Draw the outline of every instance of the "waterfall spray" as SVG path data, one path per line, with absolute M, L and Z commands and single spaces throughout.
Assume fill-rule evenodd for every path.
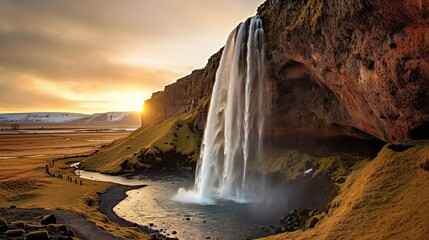
M 200 158 L 197 165 L 194 189 L 190 191 L 180 188 L 175 200 L 205 204 L 214 204 L 216 199 L 225 199 L 240 202 L 250 201 L 256 185 L 248 173 L 248 164 L 252 161 L 261 161 L 263 152 L 262 140 L 264 121 L 264 109 L 263 82 L 265 70 L 264 38 L 265 36 L 261 19 L 255 15 L 239 25 L 229 36 L 223 52 L 217 72 L 210 103 L 208 116 L 201 148 Z

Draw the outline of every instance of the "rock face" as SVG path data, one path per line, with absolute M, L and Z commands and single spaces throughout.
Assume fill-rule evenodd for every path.
M 191 128 L 196 132 L 201 133 L 203 129 L 208 110 L 208 105 L 215 78 L 216 71 L 218 67 L 222 51 L 222 49 L 209 59 L 205 68 L 193 71 L 190 75 L 184 77 L 178 80 L 174 83 L 165 87 L 164 91 L 154 93 L 151 98 L 144 103 L 144 109 L 142 115 L 142 125 L 149 124 L 155 120 L 160 119 L 165 120 L 171 117 L 186 113 L 195 113 L 196 115 Z
M 346 135 L 360 138 L 373 137 L 386 141 L 409 138 L 415 129 L 422 125 L 418 131 L 422 131 L 429 118 L 429 26 L 429 6 L 427 1 L 414 0 L 379 1 L 356 0 L 350 1 L 333 1 L 313 0 L 301 1 L 267 1 L 257 11 L 264 21 L 269 67 L 268 78 L 272 85 L 273 111 L 286 114 L 273 116 L 271 133 L 276 136 L 300 136 L 304 135 L 327 136 Z
M 393 0 L 388 3 L 380 0 L 327 1 L 319 0 L 269 0 L 260 6 L 258 13 L 263 20 L 266 33 L 267 71 L 268 90 L 272 104 L 268 131 L 268 135 L 273 138 L 296 137 L 324 137 L 349 136 L 363 139 L 376 138 L 386 141 L 410 138 L 416 132 L 427 132 L 429 119 L 429 7 L 427 1 L 415 0 Z M 206 67 L 191 74 L 166 87 L 163 92 L 155 93 L 151 99 L 145 102 L 145 111 L 142 117 L 143 124 L 159 118 L 164 119 L 183 113 L 198 113 L 192 129 L 199 133 L 203 130 L 209 99 L 221 53 L 220 51 L 211 57 Z

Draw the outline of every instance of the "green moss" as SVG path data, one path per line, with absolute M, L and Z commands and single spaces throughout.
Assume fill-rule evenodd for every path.
M 296 150 L 281 149 L 281 150 L 272 152 L 267 155 L 267 159 L 265 161 L 267 165 L 266 168 L 266 172 L 271 173 L 281 173 L 285 175 L 288 180 L 294 180 L 300 176 L 301 176 L 303 172 L 313 165 L 316 160 L 316 158 L 308 154 L 302 153 Z
M 314 175 L 321 174 L 330 174 L 332 178 L 334 181 L 338 181 L 343 177 L 347 176 L 350 172 L 351 162 L 339 156 L 332 156 L 330 157 L 320 158 L 316 166 L 317 166 L 317 170 Z
M 287 180 L 295 180 L 300 177 L 304 176 L 304 170 L 313 169 L 307 176 L 314 177 L 321 175 L 327 175 L 331 177 L 332 181 L 338 184 L 342 184 L 351 171 L 356 170 L 364 166 L 369 161 L 366 159 L 359 159 L 337 155 L 326 157 L 317 157 L 297 150 L 285 149 L 277 149 L 266 153 L 265 161 L 266 166 L 258 165 L 255 161 L 249 164 L 250 169 L 258 172 L 262 172 L 280 174 L 284 175 Z
M 314 30 L 318 20 L 321 16 L 324 2 L 323 0 L 301 0 L 300 4 L 301 4 L 297 11 L 293 11 L 289 13 L 289 18 L 288 20 L 289 24 L 286 30 L 287 33 L 291 33 L 298 28 L 310 26 L 314 32 Z

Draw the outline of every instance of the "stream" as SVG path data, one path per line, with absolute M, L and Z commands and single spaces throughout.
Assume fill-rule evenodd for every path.
M 137 185 L 144 184 L 148 186 L 128 191 L 125 199 L 115 206 L 113 210 L 118 216 L 135 223 L 142 225 L 149 226 L 153 229 L 158 230 L 166 236 L 182 239 L 244 239 L 261 237 L 273 234 L 274 227 L 267 227 L 279 222 L 280 218 L 284 216 L 286 211 L 284 202 L 279 202 L 277 197 L 275 207 L 272 203 L 268 204 L 253 203 L 241 204 L 230 201 L 220 201 L 215 205 L 204 205 L 179 202 L 172 200 L 179 188 L 191 188 L 194 182 L 192 174 L 184 173 L 147 173 L 143 175 L 123 176 L 111 176 L 87 171 L 77 170 L 80 177 L 93 180 L 113 182 L 125 185 Z

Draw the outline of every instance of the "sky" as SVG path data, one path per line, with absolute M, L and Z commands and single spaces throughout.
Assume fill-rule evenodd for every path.
M 167 85 L 188 74 L 194 69 L 204 67 L 209 57 L 216 52 L 225 44 L 227 36 L 238 24 L 256 13 L 257 8 L 264 0 L 90 0 L 0 0 L 0 113 L 35 112 L 51 111 L 88 113 L 114 111 L 132 111 L 141 110 L 143 100 L 150 98 L 152 92 L 161 90 Z

